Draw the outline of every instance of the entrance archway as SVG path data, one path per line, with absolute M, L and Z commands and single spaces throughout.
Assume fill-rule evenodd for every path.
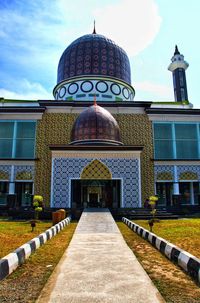
M 71 196 L 72 208 L 81 207 L 87 207 L 116 208 L 120 207 L 121 187 L 121 180 L 112 179 L 112 174 L 108 167 L 104 163 L 97 159 L 90 162 L 82 171 L 80 175 L 80 180 L 71 180 Z
M 120 204 L 121 198 L 121 179 L 101 180 L 90 180 L 86 179 L 84 180 L 78 179 L 80 180 L 71 180 L 71 196 L 72 208 L 86 207 L 115 208 L 119 208 L 121 203 Z

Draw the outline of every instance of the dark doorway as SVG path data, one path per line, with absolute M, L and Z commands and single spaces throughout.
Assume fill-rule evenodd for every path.
M 0 181 L 0 206 L 2 205 L 6 205 L 7 203 L 7 196 L 9 192 L 9 182 L 4 181 Z
M 159 198 L 157 206 L 170 206 L 172 205 L 173 187 L 173 183 L 171 182 L 157 182 L 156 185 L 156 192 Z
M 98 207 L 99 206 L 98 203 L 98 194 L 96 193 L 89 193 L 89 205 L 92 207 Z
M 120 207 L 121 195 L 121 180 L 71 180 L 71 208 L 85 207 L 118 208 Z
M 31 182 L 16 182 L 15 185 L 15 192 L 17 196 L 17 206 L 22 206 L 24 207 L 31 206 L 32 200 L 32 195 L 33 183 Z

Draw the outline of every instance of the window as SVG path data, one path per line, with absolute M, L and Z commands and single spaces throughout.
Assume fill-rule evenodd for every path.
M 197 123 L 180 123 L 176 122 L 176 123 L 171 122 L 163 123 L 159 123 L 155 122 L 154 125 L 154 149 L 155 159 L 200 159 L 199 151 L 200 139 L 198 134 L 200 131 L 200 125 Z
M 10 158 L 12 157 L 12 153 L 13 137 L 14 123 L 12 122 L 1 122 L 0 125 L 0 157 L 3 158 Z
M 184 86 L 184 82 L 183 73 L 182 69 L 181 72 L 179 69 L 179 76 L 180 82 L 180 86 Z
M 181 88 L 181 100 L 184 101 L 186 100 L 185 93 L 185 92 L 184 88 Z
M 175 90 L 176 88 L 176 76 L 174 72 L 173 74 L 173 83 Z
M 196 124 L 175 124 L 175 128 L 176 146 L 176 158 L 179 159 L 197 159 L 198 157 L 198 148 L 197 133 L 197 129 Z
M 2 122 L 1 120 L 0 125 L 0 158 L 34 158 L 35 142 L 35 131 L 36 123 L 34 122 L 22 122 L 18 121 L 6 122 Z
M 162 123 L 164 124 L 154 124 L 154 138 L 155 158 L 158 159 L 169 159 L 173 158 L 173 145 L 172 132 L 172 128 L 171 124 L 166 124 Z

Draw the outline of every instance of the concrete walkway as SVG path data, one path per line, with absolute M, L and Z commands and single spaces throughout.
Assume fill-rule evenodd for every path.
M 37 302 L 40 303 L 97 303 L 135 303 L 151 303 L 164 302 L 159 293 L 152 283 L 150 279 L 139 263 L 134 255 L 125 242 L 117 226 L 110 213 L 107 209 L 87 209 L 82 215 L 70 244 L 64 255 L 43 290 Z

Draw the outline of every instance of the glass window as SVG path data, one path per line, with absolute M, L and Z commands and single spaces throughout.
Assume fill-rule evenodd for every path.
M 158 159 L 172 159 L 173 157 L 173 142 L 169 140 L 155 140 L 155 158 Z
M 175 131 L 176 139 L 192 139 L 197 140 L 197 129 L 196 124 L 175 124 Z
M 29 121 L 23 122 L 18 121 L 12 122 L 2 122 L 1 120 L 0 125 L 0 158 L 34 158 L 35 140 L 35 131 L 36 123 L 34 122 L 27 122 Z
M 158 124 L 154 124 L 154 138 L 157 139 L 172 139 L 172 126 L 171 124 L 167 124 L 157 123 Z
M 174 72 L 173 74 L 173 83 L 175 89 L 176 87 L 176 76 Z
M 0 125 L 0 158 L 8 158 L 12 157 L 12 152 L 13 138 L 14 122 L 1 122 Z
M 158 159 L 169 159 L 173 158 L 173 150 L 172 131 L 172 125 L 168 123 L 164 124 L 165 123 L 158 123 L 154 124 L 154 134 L 155 154 L 155 158 Z
M 181 88 L 181 97 L 182 101 L 186 100 L 185 93 L 185 92 L 184 88 Z
M 35 137 L 35 123 L 19 122 L 17 124 L 17 133 L 16 138 L 22 139 L 33 138 Z
M 177 159 L 197 159 L 198 157 L 198 150 L 197 141 L 192 140 L 188 141 L 184 140 L 179 140 L 177 141 L 176 142 L 176 147 Z
M 13 140 L 11 139 L 0 139 L 0 158 L 11 158 L 12 156 L 12 152 Z
M 180 72 L 179 70 L 179 72 L 180 86 L 184 86 L 183 73 L 182 69 Z
M 17 139 L 16 142 L 15 157 L 18 158 L 33 158 L 34 156 L 34 150 L 35 140 L 30 139 L 26 139 L 22 140 L 21 139 Z
M 0 125 L 0 138 L 3 139 L 13 138 L 14 122 L 1 122 Z
M 200 124 L 194 123 L 175 123 L 154 123 L 154 153 L 156 159 L 200 159 L 199 150 L 200 142 L 200 138 L 198 138 L 197 125 L 200 133 Z
M 196 124 L 175 124 L 175 130 L 176 144 L 177 158 L 180 159 L 197 159 L 198 157 L 198 148 L 197 133 L 197 129 Z

